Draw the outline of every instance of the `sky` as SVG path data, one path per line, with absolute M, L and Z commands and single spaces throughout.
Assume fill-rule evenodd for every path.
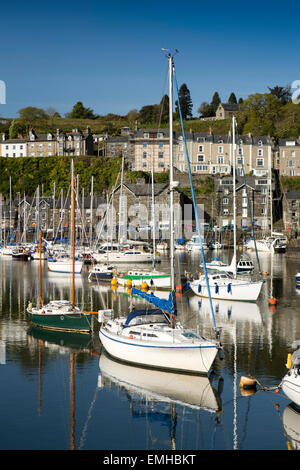
M 247 98 L 248 94 L 268 92 L 268 88 L 277 85 L 284 86 L 300 79 L 299 53 L 300 39 L 298 24 L 300 5 L 266 0 L 246 2 L 220 1 L 209 2 L 168 0 L 164 1 L 117 1 L 88 0 L 81 2 L 65 0 L 48 2 L 15 0 L 2 2 L 0 12 L 1 37 L 0 50 L 0 112 L 1 117 L 18 117 L 18 110 L 27 106 L 33 106 L 45 109 L 52 107 L 63 116 L 79 101 L 99 115 L 111 113 L 125 115 L 132 109 L 140 109 L 145 105 L 158 103 L 167 91 L 167 59 L 161 48 L 180 51 L 175 57 L 175 68 L 178 85 L 185 83 L 190 91 L 194 117 L 202 101 L 210 102 L 214 92 L 218 91 L 222 101 L 227 102 L 230 93 L 234 92 L 237 98 Z M 5 82 L 5 105 L 1 98 Z

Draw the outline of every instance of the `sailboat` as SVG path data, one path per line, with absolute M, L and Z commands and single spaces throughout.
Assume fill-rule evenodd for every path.
M 154 183 L 153 164 L 152 167 L 152 225 L 153 247 L 153 270 L 137 270 L 139 269 L 130 270 L 122 274 L 118 275 L 117 280 L 118 284 L 122 286 L 143 287 L 147 286 L 148 287 L 159 289 L 170 289 L 171 285 L 171 276 L 169 273 L 158 271 L 156 269 L 156 251 L 155 228 L 155 217 L 154 194 Z
M 74 179 L 73 160 L 72 163 L 72 258 L 73 262 L 72 279 L 72 297 L 71 301 L 67 300 L 53 300 L 44 306 L 42 299 L 41 292 L 41 258 L 40 256 L 39 277 L 39 297 L 37 306 L 33 307 L 32 302 L 29 303 L 27 310 L 28 317 L 33 324 L 40 327 L 51 329 L 69 331 L 74 331 L 82 333 L 89 333 L 91 329 L 92 315 L 91 313 L 81 311 L 75 304 L 74 287 L 74 268 L 75 262 L 74 258 L 75 246 L 75 207 L 74 184 Z M 41 234 L 40 236 L 40 255 L 41 253 Z
M 220 348 L 219 341 L 211 341 L 182 326 L 175 318 L 177 313 L 176 305 L 174 263 L 174 215 L 173 210 L 174 190 L 176 183 L 173 179 L 173 72 L 174 64 L 172 55 L 168 52 L 169 74 L 169 89 L 170 161 L 170 254 L 171 276 L 171 291 L 167 301 L 151 294 L 146 298 L 158 308 L 153 309 L 132 311 L 129 315 L 112 319 L 112 311 L 99 311 L 98 320 L 101 324 L 99 331 L 99 336 L 104 348 L 109 355 L 116 359 L 145 367 L 197 374 L 207 374 L 213 363 Z M 132 293 L 144 294 L 138 290 L 133 288 Z
M 216 273 L 211 273 L 206 276 L 202 275 L 197 279 L 193 280 L 190 284 L 192 291 L 197 295 L 204 297 L 208 297 L 209 294 L 207 286 L 206 277 L 208 277 L 212 298 L 228 300 L 251 301 L 256 301 L 260 293 L 263 282 L 262 280 L 254 281 L 247 279 L 239 279 L 236 277 L 237 273 L 236 252 L 236 204 L 235 199 L 236 195 L 235 182 L 235 150 L 236 146 L 235 137 L 235 127 L 236 125 L 235 118 L 234 115 L 232 119 L 233 159 L 233 201 L 234 223 L 234 251 L 233 258 L 230 265 L 225 265 L 221 266 L 217 263 L 206 264 L 206 267 L 212 269 L 216 267 Z

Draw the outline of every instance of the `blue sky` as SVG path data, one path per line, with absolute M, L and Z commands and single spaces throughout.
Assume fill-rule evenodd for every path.
M 160 48 L 179 49 L 175 62 L 178 85 L 186 83 L 190 91 L 195 115 L 201 102 L 210 101 L 214 92 L 218 91 L 222 100 L 226 102 L 232 90 L 239 97 L 246 98 L 250 93 L 266 92 L 268 86 L 285 85 L 300 79 L 299 61 L 300 39 L 298 24 L 300 5 L 293 4 L 288 9 L 283 2 L 267 1 L 237 2 L 163 1 L 93 1 L 79 2 L 66 0 L 48 2 L 32 1 L 28 3 L 16 1 L 1 4 L 0 80 L 6 83 L 6 104 L 0 104 L 0 116 L 7 117 L 18 116 L 18 109 L 28 106 L 44 108 L 52 107 L 62 114 L 70 111 L 75 103 L 80 100 L 97 114 L 104 115 L 110 112 L 123 115 L 134 109 L 139 109 L 144 105 L 158 103 L 166 90 L 167 60 Z

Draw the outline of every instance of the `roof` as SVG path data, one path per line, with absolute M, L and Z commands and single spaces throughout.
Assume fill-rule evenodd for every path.
M 238 104 L 224 103 L 220 103 L 219 107 L 221 105 L 224 109 L 225 110 L 230 111 L 239 110 L 239 106 Z
M 286 199 L 291 199 L 293 200 L 300 199 L 300 190 L 294 190 L 290 191 L 287 191 L 286 194 Z
M 137 184 L 123 183 L 124 186 L 136 196 L 151 196 L 152 192 L 152 188 L 150 183 L 148 184 Z M 154 196 L 157 196 L 167 188 L 169 187 L 169 184 L 154 184 Z M 119 189 L 121 185 L 120 185 L 116 188 L 115 192 Z

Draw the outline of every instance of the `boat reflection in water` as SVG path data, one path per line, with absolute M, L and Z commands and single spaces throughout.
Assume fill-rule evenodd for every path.
M 102 387 L 106 385 L 107 381 L 125 389 L 131 394 L 135 393 L 154 402 L 159 402 L 179 404 L 193 408 L 202 409 L 210 412 L 217 413 L 222 412 L 222 406 L 220 396 L 220 392 L 223 380 L 219 378 L 218 391 L 212 386 L 211 381 L 207 376 L 199 376 L 175 373 L 134 366 L 123 363 L 111 358 L 105 352 L 100 355 L 99 366 L 101 374 L 99 378 L 99 382 Z
M 282 421 L 284 432 L 288 439 L 287 446 L 289 450 L 300 450 L 300 406 L 292 402 L 285 408 L 282 417 Z
M 92 348 L 92 339 L 90 335 L 84 335 L 80 333 L 66 331 L 50 330 L 32 326 L 28 329 L 27 334 L 31 337 L 37 340 L 41 341 L 47 345 L 56 345 L 60 348 L 64 347 L 65 348 L 73 350 L 77 350 L 90 352 Z
M 238 302 L 227 300 L 222 300 L 212 299 L 212 302 L 215 314 L 217 320 L 221 320 L 225 322 L 232 321 L 240 321 L 242 322 L 247 321 L 252 323 L 261 324 L 262 320 L 259 307 L 256 303 L 242 302 Z M 194 312 L 198 312 L 201 316 L 208 317 L 210 314 L 210 304 L 209 299 L 196 297 L 194 296 L 189 298 L 188 302 L 191 310 Z

